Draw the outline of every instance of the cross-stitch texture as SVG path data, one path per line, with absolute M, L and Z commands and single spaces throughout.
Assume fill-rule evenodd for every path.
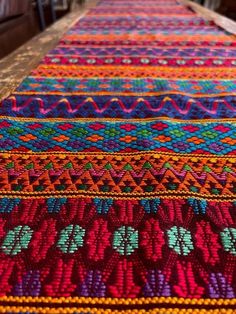
M 0 313 L 35 314 L 46 313 L 100 314 L 117 313 L 203 314 L 236 313 L 236 107 L 236 38 L 210 21 L 206 21 L 176 0 L 102 0 L 80 21 L 74 25 L 21 84 L 12 95 L 2 101 L 0 108 Z

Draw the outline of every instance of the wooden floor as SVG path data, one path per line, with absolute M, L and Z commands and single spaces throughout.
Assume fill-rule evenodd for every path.
M 32 69 L 36 67 L 45 54 L 56 45 L 58 41 L 62 36 L 74 23 L 85 15 L 88 9 L 96 4 L 97 0 L 93 0 L 88 2 L 82 7 L 76 7 L 74 11 L 63 18 L 54 24 L 45 31 L 37 36 L 5 58 L 0 61 L 0 99 L 7 97 L 20 83 L 29 73 Z M 189 6 L 201 16 L 209 20 L 214 20 L 216 24 L 236 35 L 236 23 L 224 17 L 197 4 L 187 0 L 179 0 L 183 3 Z

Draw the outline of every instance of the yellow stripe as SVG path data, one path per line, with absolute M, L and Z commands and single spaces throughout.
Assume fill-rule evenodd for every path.
M 134 200 L 132 199 L 139 200 L 146 199 L 146 198 L 151 199 L 155 199 L 158 197 L 156 196 L 151 196 L 147 195 L 142 197 L 130 196 L 132 197 L 118 197 L 109 195 L 107 196 L 99 195 L 99 198 L 103 199 L 107 199 L 120 200 Z M 14 195 L 11 195 L 6 193 L 4 196 L 10 199 L 38 199 L 45 199 L 50 198 L 50 195 L 41 196 L 35 195 L 37 196 Z M 80 194 L 81 195 L 76 195 L 70 194 L 72 195 L 66 195 L 66 197 L 63 193 L 62 195 L 53 195 L 53 198 L 59 199 L 62 198 L 86 198 L 91 197 L 91 196 Z M 168 195 L 170 196 L 161 196 L 161 199 L 167 199 L 174 200 L 172 199 L 178 200 L 189 199 L 190 196 L 174 196 Z M 199 200 L 206 200 L 211 202 L 215 202 L 216 201 L 215 197 L 214 199 L 198 196 L 200 197 L 194 196 L 194 199 Z M 235 198 L 225 199 L 217 199 L 218 204 L 219 203 L 223 202 L 223 203 L 227 202 L 231 202 L 231 203 L 236 201 L 236 196 Z M 97 198 L 97 193 L 96 196 Z
M 93 191 L 95 192 L 85 191 L 72 190 L 56 191 L 30 192 L 5 190 L 0 191 L 0 196 L 5 196 L 9 198 L 22 198 L 26 199 L 31 198 L 46 198 L 52 196 L 55 198 L 60 198 L 67 197 L 71 198 L 78 197 L 94 197 L 94 196 L 102 198 L 113 198 L 114 200 L 127 199 L 134 199 L 139 200 L 147 198 L 151 199 L 159 197 L 167 199 L 187 199 L 193 197 L 196 199 L 205 199 L 209 201 L 226 202 L 224 201 L 236 202 L 236 194 L 231 194 L 217 195 L 198 193 L 185 191 L 177 191 L 149 192 L 134 192 L 130 193 L 110 192 L 103 192 Z
M 166 304 L 174 305 L 178 304 L 182 305 L 209 306 L 231 306 L 236 305 L 236 298 L 229 299 L 217 298 L 219 299 L 209 298 L 189 298 L 167 297 L 151 297 L 143 298 L 145 297 L 137 298 L 116 298 L 78 297 L 61 297 L 57 298 L 51 297 L 25 297 L 27 296 L 20 297 L 8 296 L 0 297 L 0 302 L 6 302 L 29 303 L 52 303 L 59 304 L 68 303 L 72 305 L 74 303 L 77 305 L 85 304 L 92 305 L 90 304 L 97 305 L 144 305 L 153 304 L 157 305 Z
M 81 158 L 84 156 L 109 156 L 107 155 L 124 157 L 131 156 L 153 156 L 154 158 L 158 158 L 164 155 L 173 157 L 188 158 L 186 157 L 193 158 L 198 158 L 210 160 L 227 159 L 232 163 L 236 162 L 236 155 L 226 155 L 204 154 L 194 154 L 186 153 L 180 154 L 182 153 L 166 152 L 154 151 L 148 150 L 150 151 L 141 151 L 129 153 L 123 152 L 122 153 L 116 152 L 71 152 L 65 151 L 61 152 L 57 151 L 39 152 L 28 151 L 26 152 L 9 151 L 9 152 L 4 151 L 0 151 L 1 156 L 5 156 L 6 157 L 14 155 L 18 155 L 25 159 L 32 155 L 39 156 L 53 156 L 57 155 L 63 159 L 67 156 L 75 156 Z
M 58 65 L 50 64 L 41 64 L 34 70 L 51 70 L 55 69 L 59 71 L 62 70 L 73 70 L 80 71 L 87 70 L 85 71 L 95 70 L 106 71 L 108 70 L 113 71 L 117 70 L 122 71 L 133 71 L 135 70 L 139 72 L 148 71 L 170 72 L 170 71 L 182 73 L 188 72 L 189 74 L 195 74 L 191 72 L 209 72 L 213 74 L 217 74 L 219 72 L 227 71 L 232 73 L 236 73 L 236 67 L 226 67 L 222 66 L 222 67 L 218 66 L 213 68 L 204 67 L 200 66 L 196 67 L 183 67 L 159 66 L 144 66 L 124 65 L 117 66 L 111 65 L 66 65 L 56 64 Z M 235 80 L 235 77 L 232 79 Z M 226 74 L 228 73 L 223 73 Z
M 79 96 L 77 95 L 94 96 L 102 96 L 106 95 L 111 96 L 152 96 L 171 95 L 182 95 L 192 97 L 197 97 L 197 98 L 201 97 L 232 96 L 236 96 L 236 92 L 215 93 L 211 94 L 204 94 L 196 93 L 194 94 L 176 91 L 154 92 L 146 92 L 141 93 L 137 92 L 118 92 L 114 91 L 110 92 L 105 91 L 97 92 L 87 92 L 83 91 L 79 92 L 68 92 L 52 91 L 48 92 L 34 91 L 24 91 L 20 92 L 14 92 L 15 95 L 62 95 L 67 96 L 74 95 Z
M 34 121 L 35 122 L 49 122 L 53 123 L 62 122 L 69 122 L 67 121 L 74 122 L 79 122 L 83 123 L 94 122 L 105 122 L 120 123 L 124 123 L 128 124 L 131 122 L 135 123 L 136 122 L 142 123 L 164 121 L 176 123 L 191 124 L 201 124 L 216 123 L 220 123 L 225 122 L 234 124 L 235 122 L 236 124 L 236 118 L 232 118 L 212 119 L 201 119 L 185 120 L 166 117 L 144 118 L 129 119 L 115 118 L 61 118 L 42 118 L 20 117 L 4 116 L 0 116 L 0 119 L 6 119 L 10 121 L 30 122 Z
M 0 306 L 0 313 L 13 313 L 17 314 L 21 312 L 28 312 L 38 314 L 72 314 L 76 313 L 95 314 L 147 314 L 145 313 L 152 314 L 235 314 L 236 310 L 232 309 L 225 309 L 221 307 L 220 309 L 180 309 L 172 307 L 173 308 L 159 308 L 148 310 L 140 309 L 124 310 L 120 310 L 92 308 L 86 307 L 88 308 L 82 308 L 76 307 L 72 308 L 66 307 L 56 308 L 50 307 L 50 303 L 47 308 L 39 307 L 34 307 L 22 306 L 18 307 L 14 306 Z

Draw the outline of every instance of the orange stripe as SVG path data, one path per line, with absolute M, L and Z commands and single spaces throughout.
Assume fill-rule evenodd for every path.
M 0 297 L 0 302 L 6 302 L 29 303 L 55 303 L 60 304 L 65 302 L 72 304 L 86 304 L 90 305 L 93 304 L 102 305 L 106 304 L 111 305 L 133 305 L 156 304 L 170 304 L 174 305 L 179 304 L 205 306 L 203 305 L 225 306 L 229 306 L 236 305 L 236 298 L 229 299 L 217 298 L 219 299 L 211 298 L 189 298 L 167 297 L 151 297 L 143 298 L 145 297 L 137 298 L 108 298 L 100 297 L 102 298 L 92 297 L 61 297 L 57 298 L 53 297 L 30 297 L 25 296 L 21 297 L 8 296 Z
M 147 309 L 117 310 L 104 309 L 97 307 L 85 307 L 87 308 L 81 307 L 60 307 L 56 308 L 50 305 L 50 302 L 45 308 L 41 307 L 17 306 L 10 306 L 4 307 L 0 306 L 0 313 L 12 313 L 17 314 L 20 312 L 29 312 L 40 314 L 70 314 L 79 313 L 102 314 L 145 314 L 235 314 L 236 312 L 234 309 L 226 309 L 221 307 L 220 309 L 180 309 L 173 306 L 168 308 L 156 308 L 148 310 Z
M 194 98 L 195 97 L 199 98 L 200 97 L 231 96 L 236 96 L 236 89 L 235 87 L 235 92 L 226 92 L 224 93 L 215 91 L 215 93 L 208 94 L 200 93 L 196 93 L 194 94 L 176 91 L 171 91 L 166 90 L 165 92 L 116 92 L 113 91 L 111 92 L 108 91 L 92 92 L 81 91 L 73 92 L 57 91 L 59 90 L 43 92 L 39 91 L 28 91 L 30 90 L 24 91 L 14 92 L 14 95 L 58 95 L 69 96 L 74 95 L 79 96 L 77 95 L 96 96 L 102 95 L 113 96 L 152 96 L 173 95 L 182 95 Z
M 130 66 L 79 66 L 71 65 L 73 66 L 47 65 L 40 65 L 37 69 L 32 72 L 31 76 L 52 77 L 65 77 L 88 78 L 92 77 L 107 78 L 121 77 L 124 78 L 143 78 L 147 77 L 152 78 L 162 78 L 173 79 L 175 78 L 184 79 L 235 79 L 236 75 L 236 68 L 232 68 L 220 67 L 216 68 L 190 67 L 171 67 L 149 66 L 140 67 Z
M 168 40 L 168 42 L 171 41 L 178 41 L 182 40 L 187 41 L 211 41 L 213 40 L 218 42 L 223 41 L 223 42 L 231 40 L 235 40 L 235 38 L 232 34 L 231 36 L 227 35 L 203 35 L 205 34 L 199 35 L 186 35 L 188 34 L 183 35 L 159 34 L 161 33 L 151 34 L 142 34 L 144 35 L 132 33 L 132 37 L 130 34 L 89 34 L 74 35 L 76 34 L 64 36 L 63 40 L 68 40 L 95 41 L 99 41 L 108 40 L 112 41 L 119 40 L 125 40 L 140 41 L 145 40 L 145 42 L 148 41 L 154 41 L 152 40 L 161 41 Z
M 105 17 L 109 16 L 116 17 L 129 17 L 129 18 L 133 16 L 145 16 L 149 17 L 151 16 L 155 17 L 162 16 L 166 17 L 167 15 L 167 13 L 166 12 L 162 14 L 160 13 L 157 14 L 153 13 L 145 13 L 139 12 L 135 13 L 135 12 L 128 14 L 121 14 L 109 13 L 105 14 L 104 12 L 102 13 L 101 14 L 101 15 L 96 12 L 91 12 L 86 16 L 94 16 Z M 195 15 L 191 13 L 189 14 L 182 14 L 172 13 L 168 13 L 168 18 L 169 16 L 182 17 L 193 17 L 193 19 Z

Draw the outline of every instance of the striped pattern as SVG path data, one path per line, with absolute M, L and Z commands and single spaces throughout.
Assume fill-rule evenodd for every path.
M 83 19 L 75 24 L 10 96 L 2 101 L 0 108 L 0 313 L 35 314 L 43 313 L 116 314 L 135 313 L 182 314 L 234 313 L 236 301 L 236 160 L 236 38 L 210 21 L 206 21 L 176 0 L 101 0 Z

